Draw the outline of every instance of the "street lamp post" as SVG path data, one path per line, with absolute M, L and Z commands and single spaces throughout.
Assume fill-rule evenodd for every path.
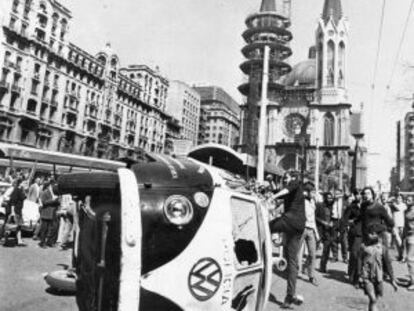
M 358 157 L 359 141 L 363 138 L 364 134 L 353 134 L 352 136 L 354 137 L 355 141 L 355 146 L 353 154 L 355 156 L 353 157 L 352 170 L 351 188 L 352 190 L 356 189 L 357 183 L 357 165 Z
M 301 149 L 301 155 L 302 159 L 301 168 L 301 174 L 302 182 L 304 179 L 304 174 L 306 170 L 307 154 L 307 149 L 310 137 L 310 133 L 308 133 L 308 128 L 306 132 L 307 133 L 302 133 L 302 129 L 298 126 L 295 130 L 295 140 L 299 145 Z
M 267 114 L 267 107 L 268 103 L 267 92 L 269 76 L 268 77 L 269 67 L 269 59 L 270 47 L 266 45 L 264 48 L 263 69 L 262 86 L 261 94 L 260 117 L 259 121 L 258 138 L 258 150 L 257 173 L 257 180 L 260 184 L 264 182 L 264 170 L 265 152 L 266 136 Z

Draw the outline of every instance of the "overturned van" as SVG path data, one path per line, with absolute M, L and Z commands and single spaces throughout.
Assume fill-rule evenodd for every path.
M 130 169 L 120 168 L 117 173 L 75 173 L 61 176 L 58 181 L 60 193 L 70 193 L 83 202 L 78 215 L 79 228 L 74 252 L 77 278 L 77 303 L 80 311 L 100 310 L 166 310 L 170 311 L 189 310 L 264 310 L 271 282 L 272 250 L 266 212 L 255 197 L 236 189 L 242 184 L 241 180 L 223 170 L 186 158 L 180 159 L 164 156 L 156 156 L 154 161 L 133 165 Z

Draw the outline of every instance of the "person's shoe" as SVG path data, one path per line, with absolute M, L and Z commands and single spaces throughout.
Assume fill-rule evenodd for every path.
M 327 269 L 326 268 L 322 268 L 322 266 L 319 270 L 320 273 L 327 273 Z
M 46 244 L 42 242 L 41 242 L 37 244 L 39 245 L 38 246 L 41 248 L 46 248 Z
M 309 281 L 312 285 L 317 286 L 319 285 L 318 281 L 313 277 L 309 278 Z
M 414 284 L 412 281 L 412 284 L 411 282 L 407 288 L 408 291 L 414 291 Z
M 343 259 L 343 263 L 348 264 L 348 260 L 349 259 L 345 258 Z
M 292 307 L 293 303 L 292 298 L 290 298 L 286 297 L 282 305 L 281 306 L 282 309 L 293 309 Z
M 304 300 L 303 296 L 299 295 L 295 295 L 293 298 L 293 303 L 296 305 L 300 305 L 302 304 Z
M 284 309 L 292 309 L 292 305 L 294 304 L 297 305 L 301 305 L 303 302 L 303 297 L 300 295 L 299 295 L 292 296 L 286 296 L 284 301 L 282 305 L 280 306 Z
M 16 245 L 19 247 L 25 247 L 28 245 L 22 242 L 20 242 Z

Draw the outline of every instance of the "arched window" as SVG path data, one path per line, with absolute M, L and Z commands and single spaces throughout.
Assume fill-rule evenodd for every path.
M 344 42 L 341 41 L 339 45 L 339 49 L 338 53 L 339 55 L 338 64 L 339 68 L 338 81 L 338 86 L 340 87 L 344 87 L 345 85 L 344 75 L 345 69 L 345 46 Z
M 327 65 L 328 71 L 327 82 L 327 86 L 334 86 L 334 82 L 335 62 L 335 47 L 334 42 L 330 40 L 328 43 L 327 48 L 328 49 L 327 54 Z
M 63 40 L 65 39 L 65 36 L 67 32 L 68 24 L 67 20 L 66 19 L 62 19 L 61 22 L 61 26 L 60 39 Z
M 317 81 L 318 87 L 321 87 L 323 83 L 323 47 L 322 38 L 320 38 L 319 41 L 317 48 L 318 54 L 318 63 L 317 68 L 318 66 Z
M 106 64 L 106 60 L 105 56 L 101 55 L 99 57 L 98 55 L 98 60 L 101 64 L 105 65 Z
M 333 146 L 334 144 L 335 130 L 334 125 L 335 127 L 335 123 L 333 115 L 329 112 L 325 114 L 324 119 L 324 145 L 327 146 Z

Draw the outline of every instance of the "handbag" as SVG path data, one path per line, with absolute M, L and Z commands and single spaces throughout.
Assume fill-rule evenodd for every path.
M 3 226 L 3 234 L 5 239 L 4 242 L 3 246 L 6 247 L 13 247 L 17 245 L 17 240 L 16 236 L 17 228 L 18 227 L 16 223 L 15 216 L 10 214 Z
M 4 225 L 4 229 L 5 235 L 9 235 L 12 233 L 16 232 L 17 230 L 18 224 L 17 226 L 16 220 L 14 215 L 9 215 L 9 216 Z

